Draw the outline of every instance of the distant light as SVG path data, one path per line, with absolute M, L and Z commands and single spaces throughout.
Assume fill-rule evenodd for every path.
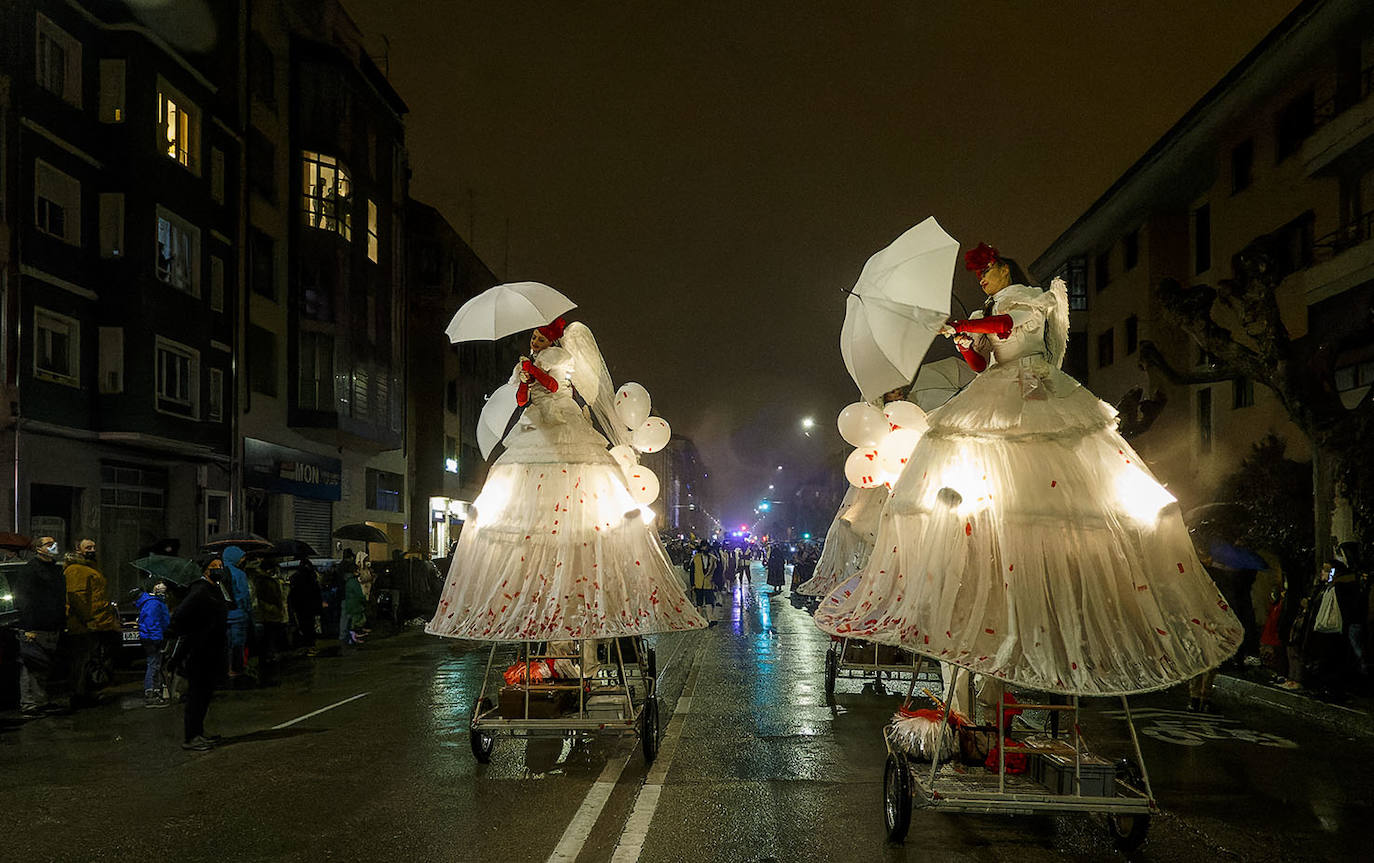
M 810 417 L 807 417 L 802 419 L 801 423 L 803 428 L 808 430 L 814 427 L 815 423 L 814 419 Z
M 783 470 L 783 466 L 782 465 L 778 465 L 776 469 L 779 471 Z
M 458 473 L 459 468 L 457 459 L 451 458 L 445 458 L 445 471 L 452 473 Z
M 6 595 L 0 596 L 0 600 L 7 602 L 12 602 L 13 598 L 12 594 L 4 594 Z
M 771 484 L 768 486 L 769 490 L 773 490 L 775 485 Z
M 811 535 L 808 531 L 808 533 L 803 533 L 801 537 L 805 540 L 809 540 L 811 539 Z

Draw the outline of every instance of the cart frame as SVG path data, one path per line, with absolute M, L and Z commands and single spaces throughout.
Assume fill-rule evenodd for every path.
M 1082 758 L 1090 754 L 1082 737 L 1079 719 L 1079 697 L 1075 695 L 1068 704 L 1016 703 L 1019 710 L 1042 710 L 1070 716 L 1069 729 L 1062 737 L 1055 728 L 1047 734 L 1042 730 L 1023 739 L 1070 741 L 1074 755 L 1073 793 L 1058 793 L 1024 775 L 1007 776 L 1006 769 L 1006 747 L 999 742 L 1010 738 L 1014 730 L 1006 722 L 1005 707 L 997 708 L 998 772 L 990 775 L 977 768 L 963 770 L 951 759 L 932 758 L 929 768 L 917 764 L 893 736 L 891 724 L 883 730 L 888 757 L 884 772 L 884 815 L 890 841 L 904 840 L 910 821 L 913 799 L 926 809 L 975 814 L 1024 814 L 1079 813 L 1105 815 L 1114 842 L 1125 851 L 1143 844 L 1151 816 L 1159 813 L 1127 698 L 1120 696 L 1134 752 L 1134 761 L 1125 759 L 1118 764 L 1110 796 L 1082 795 Z M 971 685 L 971 672 L 960 667 L 951 682 L 952 690 L 963 680 Z M 940 711 L 942 725 L 948 718 L 952 698 L 946 698 Z
M 905 680 L 908 675 L 911 685 L 906 696 L 909 701 L 916 682 L 920 677 L 923 660 L 920 655 L 914 654 L 910 663 L 878 663 L 879 643 L 858 639 L 832 637 L 825 658 L 825 694 L 832 697 L 835 693 L 835 684 L 838 679 L 864 680 L 873 679 L 880 687 L 884 673 L 892 680 Z M 847 661 L 845 657 L 851 642 L 873 648 L 873 659 L 872 663 L 858 663 Z
M 570 680 L 555 679 L 545 683 L 528 683 L 531 664 L 543 660 L 575 659 L 567 655 L 534 652 L 536 643 L 522 642 L 515 644 L 515 661 L 525 663 L 525 682 L 519 685 L 524 697 L 524 717 L 502 717 L 498 700 L 494 703 L 490 695 L 497 652 L 509 643 L 494 643 L 489 651 L 480 690 L 471 712 L 470 737 L 474 757 L 481 763 L 488 763 L 498 737 L 526 738 L 549 737 L 639 736 L 646 761 L 651 764 L 658 753 L 660 732 L 655 649 L 644 647 L 643 635 L 575 640 L 581 649 L 587 641 L 604 642 L 612 662 L 598 664 L 592 672 Z M 531 694 L 538 692 L 575 692 L 578 698 L 576 709 L 557 717 L 530 717 Z M 594 695 L 617 695 L 624 699 L 623 717 L 618 719 L 588 715 L 588 698 Z M 622 638 L 629 638 L 633 655 L 628 661 L 622 648 Z M 576 659 L 581 664 L 584 651 L 580 649 Z

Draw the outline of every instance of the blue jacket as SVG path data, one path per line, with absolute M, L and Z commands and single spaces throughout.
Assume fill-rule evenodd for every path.
M 252 603 L 249 582 L 246 572 L 237 565 L 245 555 L 244 551 L 236 546 L 229 546 L 223 551 L 221 558 L 231 574 L 228 586 L 232 604 L 227 615 L 227 624 L 232 627 L 237 626 L 241 627 L 251 625 L 251 609 Z
M 134 603 L 139 610 L 138 625 L 139 635 L 141 639 L 156 641 L 164 641 L 164 631 L 170 617 L 168 609 L 164 600 L 145 591 L 140 593 Z

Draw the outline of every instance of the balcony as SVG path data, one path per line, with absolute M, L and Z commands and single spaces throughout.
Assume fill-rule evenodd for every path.
M 1314 304 L 1374 278 L 1374 215 L 1374 211 L 1369 211 L 1337 230 L 1317 239 L 1313 244 L 1313 264 L 1305 273 L 1307 304 Z
M 1307 176 L 1313 176 L 1333 168 L 1341 157 L 1374 138 L 1374 101 L 1368 98 L 1374 87 L 1374 66 L 1363 69 L 1357 80 L 1352 80 L 1343 93 L 1315 106 L 1313 113 L 1313 131 L 1302 144 L 1300 156 Z

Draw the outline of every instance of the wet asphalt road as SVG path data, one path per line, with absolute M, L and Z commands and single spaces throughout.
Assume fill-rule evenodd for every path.
M 409 632 L 339 657 L 298 659 L 277 687 L 217 694 L 206 725 L 227 740 L 210 754 L 179 749 L 181 709 L 145 710 L 135 687 L 122 687 L 101 707 L 24 723 L 12 717 L 0 724 L 0 861 L 96 860 L 261 861 L 678 861 L 947 860 L 1012 861 L 1125 859 L 1111 844 L 1100 816 L 969 816 L 917 810 L 905 845 L 885 843 L 882 816 L 883 726 L 901 700 L 860 680 L 840 680 L 833 701 L 824 694 L 822 667 L 827 641 L 804 610 L 756 585 L 733 594 L 729 619 L 710 631 L 655 638 L 661 674 L 663 751 L 650 769 L 633 739 L 498 741 L 491 763 L 479 766 L 470 753 L 467 721 L 486 658 L 486 649 Z M 1161 812 L 1138 860 L 1374 860 L 1374 739 L 1341 737 L 1285 714 L 1224 700 L 1219 718 L 1183 713 L 1184 692 L 1176 691 L 1131 700 Z M 1127 754 L 1131 745 L 1116 702 L 1087 702 L 1082 725 L 1094 750 L 1109 758 Z

